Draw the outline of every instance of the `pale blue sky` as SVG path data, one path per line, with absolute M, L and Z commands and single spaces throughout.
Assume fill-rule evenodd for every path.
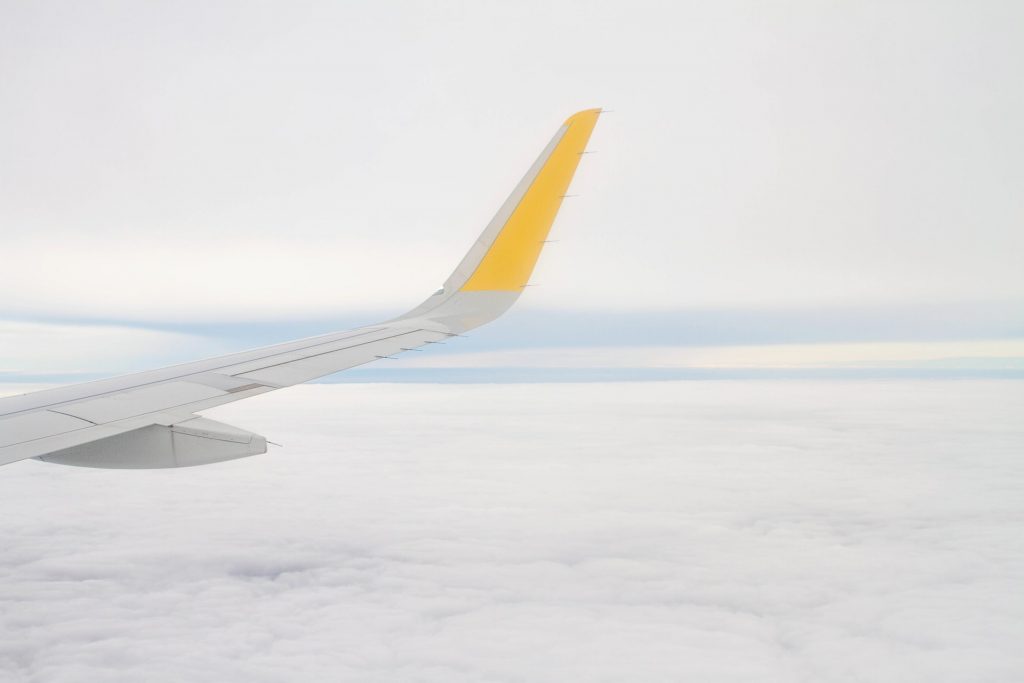
M 717 344 L 1017 338 L 1022 336 L 1024 230 L 1024 86 L 1018 74 L 1024 6 L 1013 2 L 759 3 L 62 3 L 5 4 L 0 23 L 0 176 L 4 266 L 0 271 L 0 320 L 8 324 L 0 372 L 32 364 L 19 351 L 97 323 L 201 334 L 203 339 L 107 337 L 106 349 L 124 345 L 123 361 L 98 363 L 85 349 L 55 372 L 98 366 L 104 372 L 283 339 L 404 310 L 438 286 L 564 116 L 586 106 L 608 107 L 576 183 L 534 281 L 513 317 L 481 333 L 483 350 L 507 343 L 531 346 Z

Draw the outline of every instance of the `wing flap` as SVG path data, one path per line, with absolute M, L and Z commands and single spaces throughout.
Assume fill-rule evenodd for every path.
M 389 358 L 410 348 L 415 348 L 432 341 L 438 341 L 448 338 L 449 334 L 428 330 L 414 329 L 398 331 L 388 337 L 359 345 L 321 353 L 302 358 L 279 363 L 256 370 L 246 372 L 235 377 L 261 383 L 282 387 L 301 383 L 383 358 Z
M 101 424 L 193 403 L 202 400 L 226 395 L 226 391 L 205 385 L 186 381 L 172 381 L 90 400 L 68 404 L 61 407 L 62 413 L 83 419 L 95 424 Z
M 94 423 L 69 415 L 43 410 L 0 419 L 0 448 L 52 435 L 90 427 Z
M 378 328 L 358 336 L 348 337 L 342 340 L 312 346 L 282 354 L 269 355 L 255 360 L 218 369 L 218 373 L 239 377 L 249 377 L 254 373 L 266 369 L 303 361 L 313 358 L 327 356 L 340 352 L 351 351 L 357 355 L 362 347 L 373 347 L 406 333 L 408 329 L 398 329 L 390 328 Z

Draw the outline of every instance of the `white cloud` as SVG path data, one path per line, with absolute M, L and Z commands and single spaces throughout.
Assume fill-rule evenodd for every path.
M 0 320 L 0 372 L 19 374 L 42 374 L 122 372 L 150 364 L 168 363 L 183 360 L 191 360 L 190 356 L 210 355 L 222 346 L 218 342 L 202 337 L 181 333 L 111 325 L 63 324 Z
M 209 412 L 211 416 L 258 431 L 287 445 L 263 457 L 180 471 L 124 472 L 64 468 L 25 461 L 0 470 L 0 679 L 35 682 L 364 680 L 368 681 L 765 680 L 780 681 L 1017 681 L 1024 675 L 1024 605 L 1019 588 L 1024 572 L 1018 520 L 1024 511 L 1023 384 L 1016 382 L 763 382 L 462 386 L 399 385 L 303 386 Z
M 542 367 L 553 368 L 825 368 L 848 367 L 972 367 L 981 362 L 997 363 L 996 367 L 1021 367 L 1024 363 L 1024 339 L 941 342 L 903 342 L 699 346 L 647 346 L 613 347 L 545 348 L 407 356 L 390 368 L 428 368 Z

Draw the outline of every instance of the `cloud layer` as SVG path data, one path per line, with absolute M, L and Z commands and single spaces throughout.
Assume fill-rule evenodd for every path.
M 208 413 L 286 444 L 266 456 L 183 471 L 123 472 L 62 468 L 28 461 L 0 469 L 0 679 L 31 682 L 356 680 L 363 681 L 737 681 L 1019 680 L 1024 674 L 1023 546 L 1018 529 L 1024 510 L 1023 384 L 1008 382 L 699 382 L 593 385 L 469 386 L 303 386 Z

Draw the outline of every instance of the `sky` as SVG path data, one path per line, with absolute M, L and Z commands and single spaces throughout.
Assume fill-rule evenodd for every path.
M 1024 394 L 1018 381 L 853 381 L 846 380 L 447 385 L 306 385 L 207 411 L 212 418 L 258 431 L 281 445 L 264 455 L 196 468 L 141 471 L 90 470 L 24 460 L 1 468 L 0 488 L 0 679 L 14 683 L 363 681 L 370 682 L 586 681 L 847 683 L 884 681 L 1013 682 L 1024 679 L 1024 545 L 1020 532 L 1024 479 Z
M 982 342 L 957 350 L 959 357 L 986 358 L 986 344 L 1024 338 L 1024 148 L 1021 26 L 1024 9 L 1018 2 L 806 2 L 528 2 L 5 3 L 0 14 L 0 221 L 5 266 L 0 269 L 0 371 L 5 379 L 73 378 L 127 371 L 374 321 L 406 310 L 438 287 L 566 115 L 595 105 L 606 109 L 553 236 L 509 329 L 548 347 L 719 345 L 750 347 L 749 363 L 762 344 Z M 107 341 L 40 358 L 38 349 L 97 335 Z M 515 348 L 498 334 L 467 341 L 467 353 Z M 596 335 L 579 319 L 609 321 Z M 640 329 L 629 341 L 608 331 Z

